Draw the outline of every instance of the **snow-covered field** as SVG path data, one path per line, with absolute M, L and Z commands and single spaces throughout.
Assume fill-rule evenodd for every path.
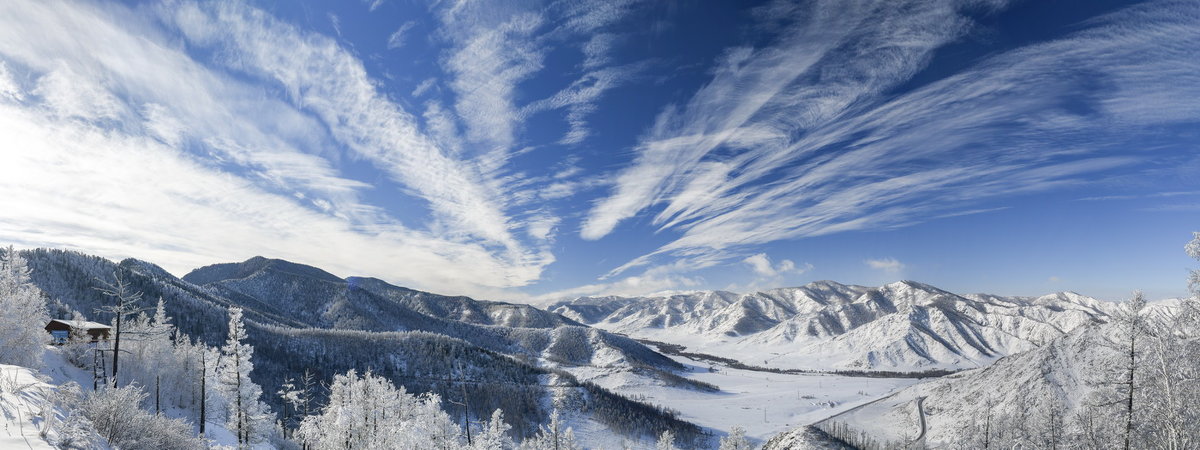
M 917 379 L 870 378 L 817 374 L 782 374 L 735 369 L 717 365 L 717 372 L 710 372 L 708 363 L 681 357 L 672 358 L 686 365 L 690 371 L 683 374 L 687 378 L 719 386 L 721 391 L 713 393 L 663 386 L 661 381 L 629 372 L 592 368 L 574 368 L 568 369 L 579 378 L 591 381 L 623 395 L 642 398 L 647 402 L 678 410 L 683 419 L 723 434 L 735 425 L 747 430 L 747 436 L 762 442 L 778 433 L 818 421 L 922 381 Z
M 92 374 L 65 361 L 60 348 L 47 346 L 42 357 L 42 366 L 37 369 L 8 365 L 0 365 L 0 449 L 18 448 L 27 449 L 55 449 L 48 441 L 54 441 L 55 432 L 52 427 L 44 436 L 42 432 L 46 427 L 46 419 L 62 420 L 63 412 L 53 407 L 48 401 L 60 385 L 72 381 L 79 384 L 85 391 L 90 391 L 92 384 Z M 209 422 L 206 437 L 214 448 L 231 448 L 236 446 L 236 436 L 220 424 Z M 163 412 L 166 416 L 174 418 L 185 418 L 184 412 L 173 408 Z M 264 450 L 271 448 L 269 444 L 263 443 L 253 448 Z
M 40 434 L 45 424 L 45 414 L 54 415 L 54 410 L 44 411 L 43 406 L 55 387 L 39 379 L 35 371 L 23 367 L 7 365 L 0 365 L 0 448 L 54 449 Z

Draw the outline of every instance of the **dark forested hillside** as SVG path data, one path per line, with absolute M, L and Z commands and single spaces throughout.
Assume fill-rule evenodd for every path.
M 118 273 L 137 291 L 144 293 L 143 306 L 151 307 L 162 297 L 169 320 L 186 336 L 217 346 L 226 338 L 229 306 L 244 308 L 251 344 L 255 347 L 253 380 L 267 393 L 277 392 L 288 378 L 299 378 L 307 370 L 323 382 L 349 370 L 374 372 L 415 393 L 434 392 L 449 400 L 442 405 L 457 418 L 465 407 L 474 418 L 486 418 L 493 409 L 502 409 L 518 436 L 533 431 L 548 418 L 547 397 L 574 398 L 578 408 L 626 435 L 653 434 L 669 428 L 685 439 L 701 436 L 701 430 L 667 412 L 576 381 L 570 374 L 541 365 L 614 365 L 669 374 L 678 364 L 635 341 L 586 326 L 534 307 L 443 296 L 397 287 L 376 279 L 356 278 L 342 280 L 320 269 L 279 260 L 253 258 L 243 263 L 210 265 L 179 279 L 154 264 L 131 259 L 118 263 L 76 252 L 40 249 L 23 252 L 32 270 L 32 281 L 45 292 L 56 317 L 69 317 L 76 310 L 92 320 L 107 322 L 112 318 L 97 311 L 109 301 L 97 288 Z M 263 400 L 283 415 L 282 401 L 268 393 Z M 325 393 L 317 391 L 318 402 Z
M 286 317 L 308 327 L 331 329 L 375 331 L 424 331 L 458 338 L 487 349 L 530 359 L 543 358 L 560 364 L 579 365 L 627 363 L 664 369 L 679 369 L 678 364 L 633 340 L 584 326 L 558 315 L 526 305 L 481 301 L 459 296 L 443 296 L 394 286 L 377 279 L 353 277 L 343 280 L 319 269 L 280 260 L 257 257 L 241 263 L 212 265 L 194 271 L 184 277 L 184 281 L 205 282 L 204 288 L 269 317 Z M 606 358 L 597 357 L 596 349 L 607 349 Z

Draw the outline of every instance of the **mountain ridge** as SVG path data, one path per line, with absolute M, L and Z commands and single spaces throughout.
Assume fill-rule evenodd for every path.
M 699 291 L 655 297 L 584 297 L 552 304 L 548 309 L 581 322 L 631 336 L 687 346 L 703 352 L 763 366 L 790 369 L 869 369 L 891 370 L 964 369 L 984 365 L 1001 356 L 1029 350 L 1082 325 L 1104 322 L 1114 304 L 1069 292 L 1056 293 L 1037 297 L 1009 297 L 986 294 L 959 295 L 921 282 L 904 280 L 877 287 L 856 286 L 824 280 L 797 287 L 769 289 L 743 294 L 720 291 Z
M 134 291 L 143 293 L 142 307 L 161 297 L 168 317 L 182 334 L 214 346 L 224 342 L 230 306 L 244 308 L 249 342 L 255 346 L 255 370 L 250 377 L 267 392 L 277 392 L 286 378 L 311 370 L 324 381 L 350 370 L 370 370 L 416 392 L 442 392 L 446 379 L 478 380 L 464 386 L 461 395 L 471 395 L 471 415 L 481 419 L 500 407 L 518 435 L 533 432 L 549 415 L 548 399 L 564 398 L 590 402 L 595 408 L 584 416 L 626 433 L 651 433 L 665 426 L 691 438 L 704 439 L 704 433 L 694 425 L 676 419 L 671 412 L 619 396 L 570 375 L 558 368 L 589 364 L 614 370 L 659 371 L 668 375 L 681 365 L 631 339 L 569 321 L 551 319 L 557 315 L 527 306 L 543 315 L 546 328 L 522 328 L 459 321 L 452 317 L 435 317 L 408 308 L 405 304 L 369 291 L 366 279 L 335 280 L 319 268 L 257 257 L 244 262 L 209 266 L 211 273 L 188 277 L 209 283 L 199 285 L 176 277 L 150 262 L 129 259 L 118 262 L 73 251 L 34 249 L 21 252 L 31 268 L 31 281 L 46 294 L 54 317 L 69 317 L 76 310 L 104 323 L 111 318 L 96 311 L 111 301 L 95 289 L 120 274 Z M 510 311 L 524 306 L 443 296 L 382 284 L 374 289 L 392 289 L 401 296 L 417 293 L 426 304 L 445 298 L 449 304 Z M 279 397 L 268 395 L 263 399 L 282 412 Z M 306 316 L 293 314 L 307 308 L 314 309 Z M 559 380 L 547 388 L 546 380 Z

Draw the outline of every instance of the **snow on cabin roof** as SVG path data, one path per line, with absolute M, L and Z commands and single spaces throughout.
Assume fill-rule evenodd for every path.
M 86 330 L 97 329 L 110 329 L 110 326 L 95 322 L 87 321 L 71 320 L 53 319 L 52 322 L 58 322 L 63 323 L 73 328 Z

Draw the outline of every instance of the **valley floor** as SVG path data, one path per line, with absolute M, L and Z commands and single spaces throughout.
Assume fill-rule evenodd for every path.
M 690 379 L 716 385 L 722 390 L 713 393 L 665 386 L 661 381 L 629 372 L 589 367 L 567 368 L 576 376 L 627 396 L 632 396 L 679 411 L 681 418 L 722 434 L 734 426 L 740 426 L 760 444 L 776 434 L 819 421 L 925 380 L 909 378 L 884 378 L 854 377 L 826 374 L 782 374 L 730 368 L 725 366 L 678 356 L 671 356 L 690 370 L 681 374 Z

